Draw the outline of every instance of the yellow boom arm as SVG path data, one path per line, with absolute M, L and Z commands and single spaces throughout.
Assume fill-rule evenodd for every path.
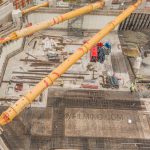
M 99 8 L 102 8 L 104 5 L 105 4 L 103 0 L 92 4 L 90 4 L 84 7 L 71 11 L 62 15 L 56 17 L 49 21 L 50 20 L 42 22 L 26 28 L 16 31 L 12 33 L 2 40 L 1 39 L 0 44 L 2 44 L 8 41 L 9 41 L 21 38 L 32 34 L 36 32 L 47 28 L 65 21 L 76 17 L 84 14 L 87 13 L 91 12 Z
M 23 15 L 30 12 L 37 10 L 39 8 L 44 7 L 48 7 L 49 5 L 49 3 L 48 2 L 44 2 L 44 3 L 31 7 L 24 10 L 22 10 L 22 15 Z
M 91 38 L 87 43 L 82 46 L 73 54 L 55 69 L 48 75 L 42 80 L 32 89 L 25 95 L 19 99 L 16 103 L 11 106 L 4 112 L 2 114 L 0 117 L 0 125 L 4 125 L 8 123 L 14 119 L 20 112 L 24 110 L 25 106 L 26 107 L 46 89 L 50 86 L 53 85 L 54 81 L 58 78 L 64 73 L 74 64 L 85 54 L 96 44 L 104 37 L 110 32 L 119 24 L 131 14 L 142 2 L 142 0 L 138 0 L 135 4 L 131 6 L 127 9 L 115 19 L 111 22 L 107 24 L 104 28 Z

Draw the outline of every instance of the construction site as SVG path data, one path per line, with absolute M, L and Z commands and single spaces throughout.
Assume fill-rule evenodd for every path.
M 150 0 L 0 0 L 0 150 L 150 150 Z

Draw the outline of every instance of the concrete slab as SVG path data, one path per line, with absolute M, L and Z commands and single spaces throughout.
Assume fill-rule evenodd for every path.
M 32 66 L 32 62 L 21 61 L 20 59 L 26 59 L 26 58 L 35 60 L 36 58 L 44 61 L 48 61 L 47 53 L 44 49 L 42 44 L 42 40 L 46 37 L 52 38 L 56 41 L 57 45 L 62 46 L 60 50 L 53 49 L 54 52 L 58 53 L 62 62 L 72 53 L 73 53 L 82 45 L 84 41 L 90 39 L 95 33 L 91 33 L 86 37 L 81 38 L 70 36 L 72 37 L 66 35 L 66 31 L 61 31 L 56 30 L 50 31 L 35 34 L 27 38 L 26 39 L 24 50 L 10 59 L 6 68 L 3 80 L 2 84 L 0 88 L 0 99 L 12 99 L 12 102 L 17 99 L 22 95 L 28 91 L 37 83 L 51 71 L 50 68 L 52 69 L 59 65 L 57 64 L 46 66 Z M 78 89 L 82 89 L 81 85 L 87 83 L 93 84 L 98 87 L 98 91 L 99 89 L 106 91 L 107 89 L 103 88 L 101 84 L 103 80 L 99 76 L 105 74 L 103 73 L 108 72 L 112 75 L 115 74 L 119 79 L 120 88 L 118 89 L 108 89 L 113 91 L 129 91 L 130 81 L 129 77 L 123 56 L 122 51 L 118 46 L 120 44 L 117 32 L 112 32 L 101 41 L 104 42 L 108 41 L 112 43 L 112 51 L 111 56 L 106 57 L 106 61 L 102 64 L 98 62 L 94 63 L 90 63 L 90 52 L 83 56 L 81 60 L 80 60 L 69 69 L 65 75 L 65 77 L 62 77 L 55 82 L 57 83 L 52 86 L 58 88 L 62 87 L 65 88 Z M 43 100 L 32 105 L 34 107 L 46 107 L 47 102 L 46 98 L 45 98 L 47 94 L 45 92 Z M 23 83 L 23 87 L 22 91 L 15 91 L 15 89 L 16 81 L 19 82 Z M 23 74 L 30 72 L 29 70 L 38 71 L 39 75 L 32 71 L 33 74 Z M 94 73 L 89 68 L 89 64 L 96 72 Z M 42 70 L 38 68 L 44 68 L 45 72 L 38 70 Z M 22 79 L 24 76 L 32 79 Z M 62 53 L 67 53 L 66 55 L 62 55 Z M 21 74 L 13 72 L 22 72 Z M 31 54 L 32 56 L 27 55 Z M 15 81 L 15 82 L 10 82 L 11 81 Z M 31 57 L 34 56 L 35 58 Z M 77 77 L 80 76 L 81 78 Z
M 31 125 L 31 136 L 36 137 L 41 136 L 48 137 L 52 135 L 52 124 L 53 114 L 53 110 L 52 108 L 48 110 L 47 114 L 50 114 L 48 119 L 46 118 L 41 119 L 41 117 L 39 120 L 39 117 L 36 117 L 32 120 Z
M 52 120 L 51 119 L 49 120 L 43 119 L 39 121 L 40 120 L 35 120 L 35 118 L 31 124 L 32 125 L 31 130 L 31 135 L 34 136 L 38 136 L 36 137 L 41 136 L 51 136 L 52 132 L 52 122 L 51 124 Z

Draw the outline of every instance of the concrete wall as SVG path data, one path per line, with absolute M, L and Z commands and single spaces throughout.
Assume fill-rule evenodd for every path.
M 0 136 L 0 150 L 9 150 L 5 144 L 2 138 Z
M 13 4 L 11 3 L 7 3 L 3 5 L 0 7 L 0 25 L 5 23 L 6 22 L 10 21 L 11 19 L 11 15 L 13 8 Z
M 7 65 L 9 59 L 23 50 L 22 47 L 24 46 L 23 41 L 24 43 L 24 39 L 20 38 L 22 39 L 19 39 L 13 42 L 8 44 L 9 45 L 5 45 L 2 49 L 3 53 L 2 51 L 2 55 L 0 55 L 0 63 L 1 61 L 0 66 L 0 86 L 3 79 L 3 75 L 4 76 Z
M 102 15 L 104 16 L 98 15 L 86 15 L 84 18 L 83 24 L 83 28 L 86 29 L 98 29 L 98 30 L 104 27 L 108 22 L 112 21 L 115 17 L 116 16 L 106 16 Z
M 139 31 L 143 29 L 149 29 L 150 27 L 150 14 L 136 13 L 134 13 L 129 16 L 131 17 L 128 17 L 125 21 L 120 24 L 119 29 L 120 30 L 128 30 Z
M 83 21 L 83 29 L 90 29 L 95 30 L 100 29 L 109 22 L 115 18 L 115 16 L 111 16 L 97 15 L 92 15 L 88 14 L 90 15 L 85 15 Z M 41 21 L 50 20 L 54 17 L 59 15 L 61 14 L 51 13 L 52 14 L 46 13 L 31 13 L 33 14 L 29 14 L 28 18 L 29 22 L 32 22 L 33 24 L 41 22 Z M 64 22 L 60 24 L 53 26 L 53 28 L 62 29 L 60 28 L 67 29 L 68 27 L 68 21 Z

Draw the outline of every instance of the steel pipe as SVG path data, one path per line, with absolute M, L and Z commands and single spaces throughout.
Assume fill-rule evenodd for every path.
M 48 29 L 47 28 L 55 25 L 65 21 L 76 17 L 93 11 L 99 8 L 103 8 L 104 4 L 105 4 L 103 0 L 100 1 L 92 4 L 90 4 L 88 5 L 83 7 L 69 12 L 59 16 L 55 17 L 51 20 L 45 21 L 42 22 L 29 27 L 24 28 L 20 30 L 16 31 L 12 33 L 2 40 L 0 40 L 0 44 L 2 44 L 12 40 L 14 40 L 27 36 L 44 29 Z
M 24 10 L 22 10 L 22 15 L 24 15 L 28 13 L 36 10 L 42 7 L 48 7 L 49 6 L 49 2 L 44 2 L 44 3 L 31 7 Z

